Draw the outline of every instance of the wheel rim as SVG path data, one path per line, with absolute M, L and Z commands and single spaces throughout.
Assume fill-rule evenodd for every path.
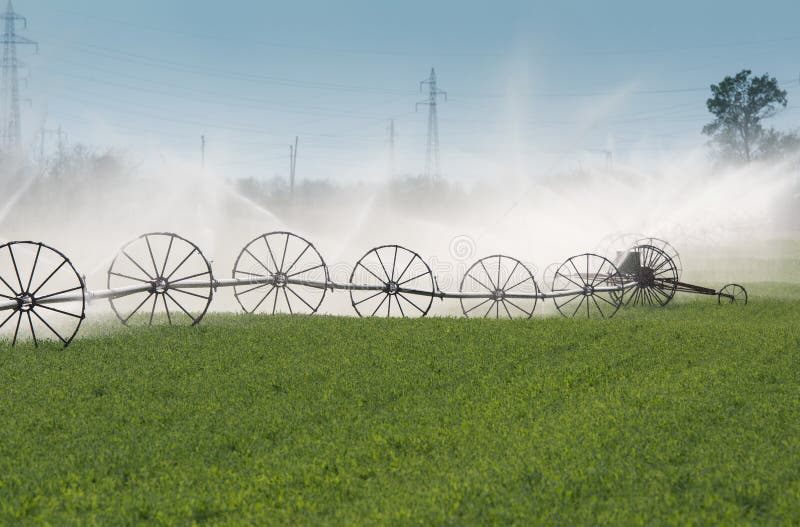
M 587 253 L 569 258 L 556 270 L 553 282 L 552 293 L 574 291 L 575 294 L 554 298 L 554 302 L 558 311 L 564 316 L 570 318 L 612 318 L 622 303 L 623 294 L 620 290 L 610 291 L 597 290 L 604 288 L 619 288 L 623 282 L 615 265 L 607 258 L 591 253 Z
M 146 291 L 110 300 L 111 308 L 124 325 L 151 324 L 164 320 L 171 325 L 198 325 L 205 315 L 213 298 L 213 276 L 210 264 L 196 245 L 184 238 L 172 233 L 147 233 L 133 240 L 122 248 L 109 267 L 107 284 L 109 289 L 147 285 L 151 287 Z M 206 283 L 201 287 L 187 288 L 188 283 Z
M 460 299 L 462 311 L 467 318 L 531 318 L 537 305 L 539 289 L 531 271 L 520 261 L 514 258 L 502 255 L 494 255 L 479 260 L 469 268 L 462 279 L 459 290 L 463 293 L 483 293 L 491 296 L 485 299 Z M 518 294 L 529 295 L 529 298 L 508 298 L 508 294 Z
M 350 276 L 350 283 L 369 286 L 381 287 L 380 291 L 370 290 L 362 291 L 350 290 L 351 303 L 359 316 L 378 316 L 412 318 L 426 316 L 432 304 L 435 284 L 431 270 L 419 254 L 397 245 L 387 245 L 372 249 L 357 262 Z M 403 292 L 404 289 L 424 292 L 425 296 Z
M 734 304 L 747 305 L 748 300 L 748 296 L 745 288 L 738 284 L 728 284 L 721 288 L 718 294 L 718 304 Z
M 73 265 L 63 253 L 45 244 L 27 241 L 6 243 L 0 247 L 0 302 L 17 302 L 17 306 L 0 312 L 0 336 L 9 339 L 13 347 L 21 340 L 32 339 L 36 347 L 43 340 L 55 340 L 66 346 L 72 341 L 85 317 L 85 284 Z M 44 305 L 39 302 L 61 295 L 76 297 L 72 302 Z
M 626 279 L 637 284 L 625 293 L 625 306 L 666 306 L 673 298 L 677 289 L 678 275 L 677 267 L 671 257 L 663 250 L 657 247 L 649 245 L 641 245 L 632 248 L 628 253 L 628 258 L 623 264 L 622 272 Z
M 249 242 L 237 257 L 233 272 L 233 278 L 246 280 L 270 277 L 274 280 L 272 284 L 257 284 L 234 287 L 234 295 L 244 311 L 250 313 L 263 312 L 267 313 L 312 314 L 317 312 L 325 297 L 326 289 L 287 283 L 286 279 L 328 283 L 328 272 L 327 267 L 321 255 L 313 245 L 306 239 L 288 232 L 279 231 L 262 235 Z
M 653 237 L 639 239 L 632 245 L 633 247 L 647 245 L 655 247 L 665 252 L 672 260 L 675 266 L 677 274 L 677 279 L 679 279 L 682 274 L 682 261 L 679 253 L 675 248 L 675 247 L 668 242 L 662 239 Z

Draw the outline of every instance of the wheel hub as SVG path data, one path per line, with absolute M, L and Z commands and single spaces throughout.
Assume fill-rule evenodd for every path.
M 274 274 L 274 285 L 277 287 L 286 287 L 288 279 L 287 275 L 285 273 L 279 272 Z
M 164 277 L 157 277 L 154 283 L 154 293 L 159 294 L 165 294 L 169 288 L 169 284 L 168 280 Z
M 492 291 L 491 295 L 493 300 L 496 301 L 502 301 L 505 297 L 505 291 L 501 289 L 497 289 L 493 291 Z
M 587 297 L 593 296 L 595 293 L 595 289 L 594 287 L 590 285 L 586 285 L 583 289 L 583 295 Z
M 393 281 L 389 281 L 387 284 L 386 288 L 386 292 L 391 295 L 397 295 L 399 291 L 399 285 L 397 282 Z
M 655 286 L 655 275 L 654 270 L 648 267 L 640 267 L 637 274 L 637 282 L 640 287 L 651 287 Z
M 35 299 L 32 294 L 26 293 L 22 293 L 19 295 L 17 295 L 16 300 L 18 304 L 18 310 L 25 312 L 29 312 L 36 306 Z

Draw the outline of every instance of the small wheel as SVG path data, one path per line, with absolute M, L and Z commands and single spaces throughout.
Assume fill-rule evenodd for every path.
M 422 317 L 426 316 L 432 304 L 436 288 L 432 272 L 429 267 L 417 253 L 396 245 L 387 245 L 372 249 L 357 262 L 350 276 L 350 284 L 368 286 L 367 290 L 350 290 L 351 303 L 359 316 L 379 316 Z
M 551 286 L 555 277 L 555 273 L 561 265 L 561 262 L 554 262 L 550 264 L 543 270 L 541 283 L 545 287 Z
M 671 301 L 675 294 L 678 282 L 678 269 L 671 257 L 662 249 L 649 245 L 642 245 L 631 248 L 619 268 L 626 281 L 632 281 L 637 284 L 625 294 L 625 306 L 648 305 L 665 306 Z
M 556 271 L 553 282 L 552 293 L 562 293 L 565 295 L 554 297 L 554 302 L 558 310 L 563 316 L 571 318 L 579 317 L 592 318 L 611 318 L 616 313 L 620 306 L 623 298 L 622 279 L 616 267 L 610 260 L 595 254 L 588 253 L 569 258 Z
M 210 264 L 196 245 L 182 237 L 171 233 L 147 233 L 133 240 L 122 248 L 109 267 L 107 283 L 109 290 L 135 286 L 150 285 L 146 291 L 110 299 L 111 308 L 124 325 L 138 324 L 150 325 L 164 317 L 170 325 L 198 325 L 206 313 L 213 297 L 213 276 Z
M 312 314 L 317 312 L 325 297 L 328 280 L 328 269 L 322 257 L 313 244 L 301 237 L 288 232 L 273 232 L 259 236 L 247 244 L 237 258 L 233 271 L 233 278 L 243 280 L 264 278 L 269 277 L 274 281 L 270 284 L 255 284 L 234 286 L 234 295 L 244 311 L 248 313 L 261 312 L 299 314 Z M 314 287 L 289 283 L 293 280 L 320 283 L 323 287 Z
M 539 289 L 531 271 L 519 260 L 504 255 L 494 255 L 479 260 L 468 269 L 461 282 L 459 291 L 463 293 L 482 293 L 485 298 L 464 298 L 460 300 L 463 312 L 466 317 L 520 318 L 518 317 L 531 318 L 537 305 Z M 509 297 L 509 295 L 526 295 L 526 297 Z
M 718 304 L 732 304 L 747 305 L 748 297 L 746 290 L 743 286 L 734 283 L 732 284 L 728 284 L 722 287 L 718 293 Z
M 56 340 L 66 347 L 72 341 L 85 317 L 85 284 L 68 258 L 57 250 L 42 243 L 25 241 L 6 243 L 0 247 L 0 336 L 11 339 L 11 346 L 15 346 L 18 341 L 30 338 L 36 347 L 41 340 Z
M 662 239 L 653 237 L 639 239 L 632 245 L 633 247 L 645 245 L 656 247 L 666 253 L 672 260 L 675 265 L 677 273 L 677 279 L 680 279 L 683 270 L 680 255 L 676 249 L 668 242 Z

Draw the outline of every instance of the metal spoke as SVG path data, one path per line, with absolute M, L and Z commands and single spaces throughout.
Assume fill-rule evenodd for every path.
M 52 311 L 58 313 L 78 319 L 84 318 L 80 315 L 61 310 L 47 305 L 38 304 L 34 307 Z
M 512 286 L 505 289 L 505 285 L 504 287 L 504 291 L 510 291 L 530 280 L 532 280 L 532 276 L 527 276 L 527 277 L 522 280 L 523 281 L 518 282 Z
M 180 288 L 171 288 L 172 291 L 178 292 L 183 294 L 188 295 L 208 301 L 209 297 L 205 296 L 184 290 Z
M 16 300 L 16 297 L 9 296 L 2 294 L 0 294 L 0 298 L 4 298 L 10 300 Z
M 27 313 L 27 317 L 29 322 L 29 326 L 31 331 L 32 339 L 33 337 L 35 347 L 38 347 L 38 342 L 33 325 L 32 319 L 30 310 Z
M 279 298 L 279 294 L 277 291 L 274 298 L 273 306 L 272 315 L 275 315 L 276 310 L 277 306 L 278 296 Z
M 254 291 L 273 284 L 267 283 L 259 285 L 258 285 L 249 289 L 245 291 L 237 292 L 236 295 L 239 296 L 243 295 L 250 292 Z
M 278 271 L 279 273 L 279 267 L 273 253 L 271 249 L 271 247 L 266 237 L 266 235 L 262 236 L 262 238 L 264 241 L 266 245 L 271 259 L 275 267 L 277 273 Z
M 158 276 L 159 270 L 158 272 L 158 267 L 156 264 L 155 259 L 150 242 L 149 241 L 149 235 L 144 235 L 145 239 L 149 254 L 150 254 L 152 264 L 153 264 L 154 271 L 155 275 L 153 276 Z
M 26 288 L 27 291 L 30 291 L 30 289 L 38 261 L 42 246 L 39 242 L 37 249 L 36 255 L 34 261 L 32 265 L 31 271 L 28 282 Z
M 252 258 L 256 260 L 256 262 L 264 268 L 270 275 L 274 274 L 269 268 L 246 247 L 244 250 L 244 252 L 248 253 Z
M 159 275 L 163 277 L 164 275 L 171 251 L 175 237 L 170 235 L 170 239 L 168 247 L 162 267 L 162 268 Z
M 378 305 L 374 311 L 373 310 L 372 316 L 375 316 L 378 311 L 386 300 L 390 295 L 386 294 L 383 299 Z
M 417 258 L 413 257 L 412 258 L 408 263 L 404 269 L 400 274 L 397 279 L 398 283 L 400 281 L 411 266 L 414 261 Z
M 597 295 L 599 299 L 607 303 L 616 309 L 617 305 L 613 303 L 600 294 L 598 295 Z
M 177 267 L 174 268 L 170 274 L 165 277 L 168 282 L 174 274 L 183 266 L 194 253 L 198 251 L 196 247 L 192 247 L 192 248 L 188 255 L 179 263 Z
M 601 318 L 606 318 L 604 313 L 601 308 L 596 299 L 592 295 L 592 300 L 601 316 Z
M 152 307 L 148 325 L 152 326 L 154 316 L 157 305 L 158 295 L 155 295 L 154 299 L 153 300 L 153 305 Z M 152 294 L 149 296 L 153 296 Z
M 283 272 L 283 268 L 285 263 L 286 254 L 288 250 L 289 233 L 286 233 L 286 239 L 284 249 L 282 256 L 281 266 L 279 270 L 279 272 Z
M 167 316 L 169 325 L 172 325 L 171 315 L 168 306 L 166 298 L 166 294 L 161 296 L 163 303 Z
M 175 304 L 193 321 L 193 324 L 195 321 L 195 317 L 188 312 L 172 295 L 170 295 L 169 291 L 165 291 L 165 296 L 170 298 L 169 299 Z M 165 302 L 166 304 L 166 299 Z
M 487 318 L 490 313 L 495 306 L 496 302 L 494 300 L 492 304 L 490 304 L 489 308 L 484 315 L 483 318 Z
M 582 283 L 582 287 L 587 285 L 585 280 L 576 266 L 574 262 L 574 259 L 570 259 L 569 261 L 572 266 L 575 270 L 579 279 L 581 279 Z
M 307 302 L 297 293 L 290 287 L 287 284 L 286 289 L 287 289 L 296 297 L 308 307 L 312 312 L 316 312 L 316 309 L 313 307 Z
M 513 318 L 504 300 L 501 302 L 509 318 L 509 319 L 513 319 Z
M 143 283 L 151 283 L 151 281 L 138 278 L 115 272 L 109 272 L 110 275 L 116 276 L 120 277 Z
M 49 281 L 67 262 L 66 260 L 63 260 L 60 265 L 56 267 L 56 268 L 39 286 L 36 290 L 31 293 L 31 295 L 35 296 L 38 291 L 42 289 Z
M 262 278 L 266 277 L 268 275 L 261 274 L 257 274 L 239 270 L 236 270 L 235 273 L 242 274 L 255 277 Z
M 401 283 L 397 284 L 400 286 L 405 285 L 405 284 L 417 279 L 425 276 L 429 274 L 429 273 L 430 272 L 426 271 L 410 279 L 406 280 Z
M 14 335 L 12 342 L 12 348 L 16 343 L 20 326 L 22 318 L 22 311 L 18 311 L 18 318 Z
M 0 280 L 12 293 L 17 294 L 17 291 L 16 291 L 4 280 L 2 276 L 0 276 Z
M 514 273 L 521 263 L 518 261 L 516 261 L 514 267 L 503 285 L 500 289 L 504 291 L 506 290 L 506 286 L 507 286 Z
M 261 305 L 269 296 L 269 295 L 277 288 L 273 285 L 269 291 L 267 293 L 256 306 L 255 306 L 251 312 L 253 313 L 258 310 L 258 309 Z
M 491 275 L 483 262 L 483 260 L 480 260 L 479 262 L 481 266 L 484 270 L 491 283 L 494 290 L 497 290 L 497 286 L 495 285 Z
M 388 319 L 391 315 L 391 308 L 392 298 L 391 294 L 388 298 L 387 311 L 387 317 Z
M 498 255 L 497 260 L 498 258 L 497 275 L 497 281 L 498 289 L 500 289 L 499 284 L 500 284 L 501 276 L 501 266 L 502 268 L 501 260 L 501 256 Z M 498 305 L 498 309 L 499 311 L 499 307 Z
M 584 284 L 580 284 L 571 279 L 569 276 L 563 274 L 559 271 L 556 275 L 556 279 L 559 276 L 563 277 L 577 287 L 582 289 L 586 285 Z
M 371 270 L 368 268 L 363 264 L 359 262 L 358 265 L 359 265 L 372 275 L 383 284 L 386 285 L 386 282 Z
M 53 297 L 63 294 L 76 291 L 79 290 L 83 290 L 83 286 L 78 286 L 73 288 L 44 296 L 40 297 L 37 297 L 36 300 L 39 301 Z
M 127 257 L 130 261 L 150 279 L 152 280 L 154 277 L 150 276 L 148 272 L 137 262 L 124 250 L 122 250 L 122 254 Z
M 473 279 L 476 282 L 486 289 L 488 291 L 492 291 L 492 289 L 487 286 L 482 282 L 476 278 L 472 275 L 468 273 L 466 276 Z
M 483 305 L 484 305 L 492 300 L 491 298 L 490 298 L 485 299 L 485 300 L 465 311 L 465 315 Z
M 287 274 L 291 271 L 300 259 L 308 250 L 311 246 L 310 244 L 307 244 L 303 251 L 300 254 L 288 267 L 286 271 Z
M 557 308 L 561 308 L 565 306 L 576 299 L 584 295 L 581 294 L 577 294 L 572 296 L 567 301 L 561 304 L 557 304 Z
M 404 319 L 406 317 L 402 307 L 401 299 L 399 295 L 398 296 L 396 299 L 396 303 L 401 313 L 401 315 Z
M 391 278 L 390 280 L 394 280 L 398 251 L 398 246 L 395 246 L 394 256 L 393 261 L 392 267 Z
M 586 298 L 584 295 L 581 295 L 581 300 L 572 315 L 573 319 L 576 316 L 578 311 L 583 304 Z
M 294 314 L 289 300 L 288 293 L 286 292 L 286 288 L 283 288 L 283 291 L 287 306 L 290 312 L 290 315 Z
M 530 316 L 532 315 L 533 311 L 529 312 L 526 310 L 520 307 L 514 302 L 509 299 L 505 298 L 502 301 L 507 302 L 520 311 L 521 311 L 527 315 Z
M 389 273 L 380 256 L 380 251 L 375 249 L 374 253 L 376 256 L 386 276 L 388 281 L 391 281 L 391 278 L 389 277 Z
M 17 312 L 16 308 L 15 310 L 11 311 L 13 312 L 1 323 L 0 324 L 0 328 L 2 328 Z
M 7 246 L 10 254 L 15 271 L 19 284 L 20 288 L 20 292 L 25 292 L 25 288 L 22 284 L 22 282 L 16 261 L 13 251 L 12 246 L 10 244 Z
M 398 297 L 399 296 L 418 310 L 421 312 L 419 313 L 425 314 L 425 311 L 417 305 L 407 297 L 401 293 L 398 293 Z
M 170 284 L 173 284 L 188 280 L 209 274 L 209 271 L 206 271 L 192 275 L 183 277 L 179 279 L 169 281 Z
M 355 306 L 359 305 L 380 295 L 385 294 L 384 291 L 378 291 L 372 295 L 353 304 Z
M 67 341 L 54 329 L 48 324 L 46 320 L 39 315 L 36 311 L 33 311 L 33 314 L 54 334 L 66 345 Z
M 290 274 L 292 275 L 287 275 L 287 278 L 291 278 L 319 268 L 323 268 L 325 264 L 319 264 L 315 266 L 310 268 L 304 269 L 305 270 L 298 272 Z
M 126 324 L 134 315 L 154 294 L 155 293 L 149 293 L 147 297 L 138 305 L 128 317 L 123 320 L 123 324 Z

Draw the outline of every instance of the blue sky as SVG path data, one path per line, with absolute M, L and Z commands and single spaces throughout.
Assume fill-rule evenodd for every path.
M 146 164 L 166 158 L 199 159 L 199 135 L 208 136 L 209 162 L 221 175 L 269 177 L 286 173 L 289 142 L 300 135 L 299 173 L 306 177 L 370 179 L 384 176 L 388 119 L 396 119 L 399 172 L 421 172 L 424 168 L 426 111 L 415 112 L 420 82 L 434 66 L 449 100 L 439 107 L 443 173 L 450 178 L 470 178 L 505 169 L 525 176 L 605 162 L 602 150 L 613 150 L 616 162 L 671 155 L 701 146 L 706 139 L 698 132 L 709 119 L 705 106 L 709 85 L 744 68 L 777 77 L 789 93 L 790 107 L 773 122 L 780 128 L 800 127 L 800 2 L 653 2 L 424 2 L 416 1 L 264 2 L 233 0 L 224 3 L 181 0 L 128 2 L 17 0 L 14 8 L 29 19 L 29 28 L 21 33 L 41 43 L 38 56 L 19 51 L 29 65 L 23 120 L 24 132 L 33 149 L 36 131 L 45 119 L 49 129 L 62 125 L 72 143 L 121 149 Z M 45 147 L 55 148 L 52 135 Z

